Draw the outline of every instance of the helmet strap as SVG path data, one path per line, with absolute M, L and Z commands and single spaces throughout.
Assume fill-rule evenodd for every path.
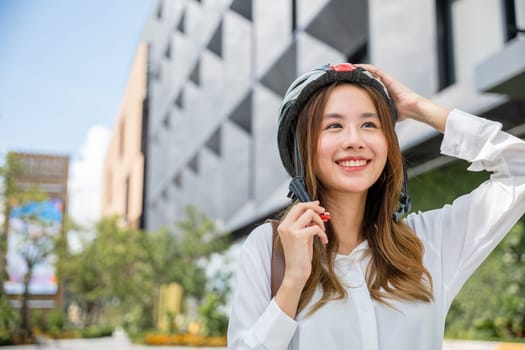
M 299 146 L 298 140 L 296 134 L 294 134 L 294 165 L 295 175 L 290 182 L 289 187 L 289 192 L 287 196 L 293 200 L 297 199 L 302 202 L 306 202 L 311 201 L 311 197 L 307 191 L 304 179 L 304 167 Z
M 402 190 L 400 194 L 399 202 L 399 206 L 397 210 L 393 214 L 393 220 L 398 223 L 404 215 L 411 209 L 411 203 L 410 198 L 408 194 L 408 177 L 406 164 L 403 161 L 403 174 L 404 176 Z

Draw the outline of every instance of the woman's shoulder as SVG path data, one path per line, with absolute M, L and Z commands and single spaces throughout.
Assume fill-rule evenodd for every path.
M 423 242 L 426 246 L 428 240 L 433 237 L 436 230 L 436 226 L 440 216 L 440 209 L 432 209 L 434 210 L 412 212 L 405 217 L 404 222 Z
M 271 255 L 272 245 L 272 238 L 273 234 L 272 223 L 266 222 L 261 224 L 256 227 L 250 232 L 243 245 L 243 251 L 254 252 L 258 252 L 267 255 Z

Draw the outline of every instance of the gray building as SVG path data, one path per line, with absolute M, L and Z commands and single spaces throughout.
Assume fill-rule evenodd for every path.
M 375 0 L 369 1 L 335 0 L 159 0 L 143 34 L 149 44 L 148 123 L 145 206 L 146 228 L 153 229 L 171 225 L 182 215 L 184 206 L 194 204 L 227 229 L 242 235 L 257 222 L 287 205 L 288 178 L 280 163 L 276 143 L 276 122 L 280 102 L 288 85 L 298 74 L 326 63 L 351 62 L 370 62 L 382 68 L 418 92 L 450 108 L 454 107 L 502 121 L 514 134 L 525 135 L 525 36 L 518 30 L 525 28 L 525 0 Z M 414 176 L 448 162 L 438 154 L 439 136 L 431 129 L 417 122 L 407 121 L 397 125 L 400 141 L 412 167 L 409 172 Z

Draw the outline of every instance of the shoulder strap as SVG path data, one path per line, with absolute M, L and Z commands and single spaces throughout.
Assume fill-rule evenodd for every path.
M 284 277 L 285 265 L 284 253 L 280 238 L 278 232 L 277 228 L 280 222 L 276 220 L 267 220 L 266 222 L 271 223 L 273 232 L 272 237 L 272 245 L 271 268 L 271 299 L 275 296 L 281 284 Z

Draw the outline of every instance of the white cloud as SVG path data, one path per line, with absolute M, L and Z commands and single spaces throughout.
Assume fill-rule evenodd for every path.
M 111 131 L 100 125 L 95 125 L 89 129 L 86 140 L 80 150 L 80 159 L 73 161 L 70 167 L 70 173 L 68 186 L 69 198 L 69 207 L 68 212 L 70 217 L 76 222 L 82 225 L 90 225 L 96 222 L 100 218 L 101 210 L 101 199 L 104 158 L 110 141 Z

